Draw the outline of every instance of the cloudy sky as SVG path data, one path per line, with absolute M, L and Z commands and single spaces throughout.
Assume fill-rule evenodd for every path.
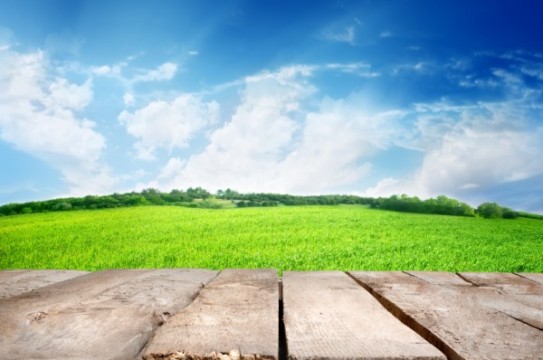
M 444 194 L 475 204 L 491 200 L 518 209 L 543 213 L 543 1 L 464 1 L 402 0 L 356 1 L 150 1 L 0 0 L 0 204 L 65 196 L 122 192 L 152 187 L 164 190 L 201 186 L 211 191 L 230 188 L 245 192 L 274 192 L 300 194 L 343 193 L 376 196 L 404 193 L 426 197 Z

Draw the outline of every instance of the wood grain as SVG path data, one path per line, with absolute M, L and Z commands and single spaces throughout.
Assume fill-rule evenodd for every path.
M 464 280 L 455 273 L 447 272 L 436 272 L 414 271 L 407 271 L 406 273 L 410 275 L 414 276 L 425 281 L 430 284 L 437 285 L 442 285 L 465 286 L 472 286 L 472 284 Z
M 438 350 L 395 318 L 365 290 L 346 274 L 341 272 L 285 272 L 283 276 L 283 288 L 284 318 L 289 358 L 294 359 L 440 359 L 446 359 Z
M 278 354 L 278 304 L 279 300 L 277 270 L 224 270 L 201 291 L 197 299 L 188 307 L 173 317 L 159 330 L 144 352 L 144 359 L 266 359 L 276 359 Z
M 543 332 L 535 327 L 508 313 L 506 309 L 513 309 L 516 305 L 519 312 L 526 313 L 525 309 L 520 309 L 518 300 L 511 296 L 503 293 L 500 289 L 489 286 L 468 286 L 446 285 L 399 283 L 396 278 L 394 284 L 388 283 L 385 275 L 380 283 L 374 273 L 369 277 L 363 272 L 351 272 L 353 276 L 363 283 L 397 316 L 420 333 L 427 331 L 425 337 L 443 351 L 450 359 L 533 359 L 541 358 L 543 353 Z M 506 276 L 507 280 L 517 281 L 514 277 Z M 483 275 L 479 280 L 487 276 Z
M 203 270 L 113 270 L 88 274 L 31 291 L 16 297 L 0 300 L 0 359 L 135 359 L 152 335 L 154 330 L 170 316 L 191 303 L 204 284 L 217 274 L 213 271 Z
M 17 295 L 58 282 L 64 281 L 76 277 L 86 274 L 88 273 L 84 271 L 62 270 L 13 270 L 9 271 L 0 271 L 0 299 L 3 299 Z

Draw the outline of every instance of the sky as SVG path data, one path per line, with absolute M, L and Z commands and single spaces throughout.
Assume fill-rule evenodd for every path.
M 165 191 L 199 186 L 213 192 L 228 188 L 243 192 L 266 192 L 300 194 L 351 194 L 376 197 L 402 193 L 427 198 L 443 194 L 475 205 L 491 200 L 522 211 L 543 212 L 543 1 L 490 0 L 268 1 L 212 1 L 0 0 L 0 204 L 91 194 L 105 194 L 155 188 Z

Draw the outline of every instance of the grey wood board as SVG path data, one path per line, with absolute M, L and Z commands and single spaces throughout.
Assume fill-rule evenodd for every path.
M 467 286 L 473 286 L 471 283 L 467 282 L 455 273 L 447 272 L 437 272 L 415 271 L 407 271 L 406 273 L 410 275 L 414 276 L 425 281 L 430 284 L 439 285 L 444 285 Z
M 483 287 L 489 287 L 497 289 L 501 295 L 489 299 L 485 299 L 485 305 L 490 308 L 493 308 L 525 323 L 543 331 L 543 285 L 530 279 L 515 274 L 505 273 L 462 273 L 463 277 L 476 284 Z
M 163 326 L 158 331 L 144 352 L 144 359 L 210 358 L 275 359 L 278 354 L 278 304 L 279 300 L 277 270 L 224 270 L 201 291 L 197 299 L 189 306 L 174 316 Z
M 392 315 L 369 293 L 343 272 L 334 271 L 332 272 L 287 272 L 283 274 L 283 296 L 284 318 L 289 359 L 412 359 L 446 359 L 442 353 Z
M 202 286 L 215 276 L 217 272 L 206 270 L 113 270 L 92 273 L 37 289 L 15 297 L 0 300 L 0 359 L 135 359 L 149 340 L 155 329 L 165 321 L 170 314 L 174 314 L 192 302 Z
M 407 281 L 403 285 L 395 278 L 393 284 L 387 283 L 387 277 L 383 276 L 383 282 L 377 281 L 374 273 L 368 278 L 364 272 L 350 272 L 353 276 L 370 288 L 377 296 L 386 300 L 405 321 L 415 327 L 421 324 L 435 340 L 434 344 L 444 351 L 452 359 L 535 359 L 543 357 L 543 332 L 535 327 L 507 313 L 508 309 L 518 306 L 517 300 L 507 294 L 503 294 L 500 289 L 491 287 L 440 285 L 415 285 Z M 527 306 L 518 310 L 525 315 Z
M 512 273 L 481 272 L 462 272 L 458 275 L 478 286 L 484 286 L 507 285 L 534 285 L 534 281 L 531 280 Z
M 389 284 L 393 284 L 397 283 L 404 284 L 427 284 L 428 282 L 418 277 L 409 275 L 405 272 L 401 271 L 363 271 L 365 282 L 372 285 L 380 285 L 384 283 Z
M 63 281 L 86 274 L 88 273 L 84 271 L 66 270 L 11 270 L 7 271 L 0 271 L 0 299 L 11 297 L 17 295 L 45 286 L 58 282 Z
M 543 285 L 543 273 L 517 273 L 518 275 L 536 282 L 542 285 Z

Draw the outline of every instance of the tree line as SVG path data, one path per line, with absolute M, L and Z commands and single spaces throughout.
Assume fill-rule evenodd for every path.
M 533 214 L 515 211 L 495 203 L 484 203 L 475 208 L 467 204 L 443 195 L 425 200 L 405 195 L 396 195 L 376 198 L 351 195 L 325 195 L 303 196 L 284 194 L 262 193 L 240 193 L 232 189 L 220 190 L 213 194 L 200 187 L 183 190 L 176 189 L 169 192 L 162 192 L 156 189 L 146 189 L 140 192 L 134 192 L 101 196 L 90 195 L 83 197 L 74 197 L 22 203 L 14 203 L 0 206 L 0 216 L 57 211 L 112 208 L 151 205 L 165 205 L 207 208 L 223 208 L 225 203 L 240 207 L 296 206 L 305 205 L 364 205 L 371 208 L 413 213 L 436 214 L 473 217 L 478 216 L 489 218 L 509 218 L 526 217 L 538 219 L 543 219 L 543 215 Z

